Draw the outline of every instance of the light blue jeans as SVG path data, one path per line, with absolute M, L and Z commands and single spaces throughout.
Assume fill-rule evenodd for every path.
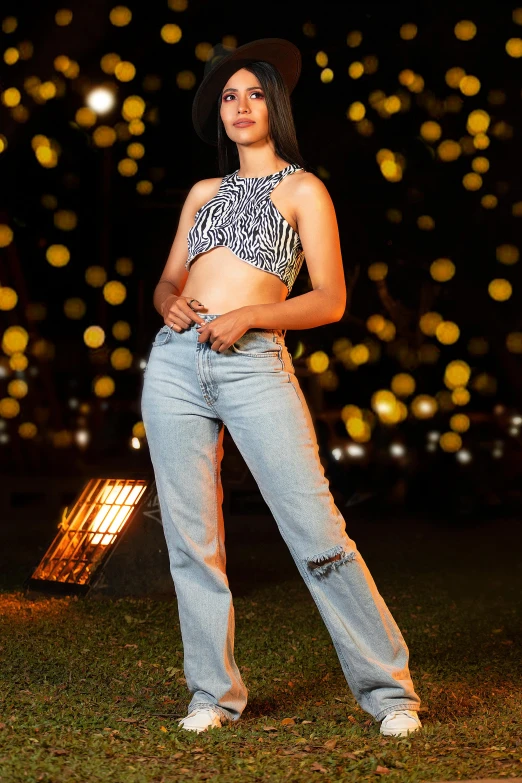
M 408 669 L 409 650 L 401 633 L 383 599 L 355 543 L 346 533 L 344 518 L 334 502 L 320 459 L 314 426 L 281 330 L 250 329 L 225 352 L 212 351 L 210 341 L 199 342 L 196 322 L 180 333 L 164 325 L 155 337 L 145 372 L 141 404 L 177 601 L 184 654 L 184 673 L 192 698 L 187 710 L 211 705 L 224 720 L 238 721 L 247 703 L 248 692 L 234 659 L 235 622 L 233 601 L 226 573 L 225 531 L 222 509 L 223 494 L 220 473 L 225 425 L 248 466 L 330 634 L 348 685 L 361 708 L 379 721 L 388 713 L 397 709 L 419 710 L 420 703 Z M 219 317 L 215 314 L 200 314 L 205 321 Z

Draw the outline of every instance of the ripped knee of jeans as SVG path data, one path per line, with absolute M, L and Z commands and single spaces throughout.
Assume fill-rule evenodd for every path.
M 325 552 L 308 559 L 307 564 L 312 573 L 317 577 L 327 575 L 329 572 L 343 564 L 353 561 L 357 554 L 356 550 L 346 551 L 342 545 L 338 545 Z

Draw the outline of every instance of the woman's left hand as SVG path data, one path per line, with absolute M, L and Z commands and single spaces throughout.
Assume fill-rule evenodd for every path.
M 228 312 L 196 328 L 199 334 L 198 342 L 210 341 L 212 350 L 223 353 L 234 343 L 239 340 L 248 329 L 252 327 L 250 315 L 250 311 L 248 307 L 243 307 Z

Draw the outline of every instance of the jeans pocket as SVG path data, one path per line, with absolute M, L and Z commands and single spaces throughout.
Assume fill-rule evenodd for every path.
M 155 338 L 152 344 L 152 347 L 157 347 L 161 346 L 165 344 L 169 341 L 172 334 L 172 329 L 167 324 L 160 329 Z
M 252 358 L 279 358 L 283 347 L 278 343 L 274 341 L 273 333 L 254 330 L 249 330 L 237 341 L 230 346 L 235 353 Z

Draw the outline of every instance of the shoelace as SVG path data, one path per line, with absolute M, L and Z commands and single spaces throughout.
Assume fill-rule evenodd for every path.
M 393 713 L 389 713 L 389 715 L 385 716 L 385 718 L 388 717 L 398 714 L 405 714 L 413 720 L 415 719 L 410 715 L 409 715 L 407 710 L 398 710 L 396 711 L 391 712 Z
M 214 711 L 210 708 L 208 708 L 200 707 L 193 710 L 187 715 L 182 718 L 179 719 L 178 722 L 179 723 L 187 718 L 188 718 L 192 717 L 196 715 L 200 712 L 209 712 L 214 715 Z

